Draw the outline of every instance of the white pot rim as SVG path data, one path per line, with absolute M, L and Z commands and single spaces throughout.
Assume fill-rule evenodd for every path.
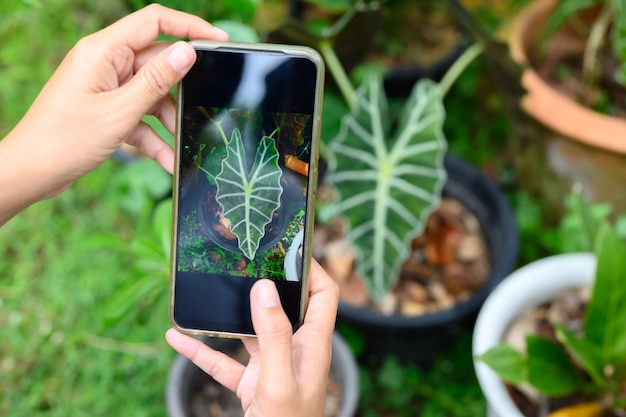
M 535 261 L 515 271 L 502 281 L 487 298 L 477 317 L 473 333 L 472 348 L 476 376 L 491 410 L 499 417 L 523 417 L 508 394 L 504 385 L 498 376 L 487 365 L 475 359 L 500 342 L 510 323 L 521 313 L 550 299 L 553 294 L 568 288 L 590 286 L 595 275 L 596 259 L 592 253 L 573 253 L 551 256 Z

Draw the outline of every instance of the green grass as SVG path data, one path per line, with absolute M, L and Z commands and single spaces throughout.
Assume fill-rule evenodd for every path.
M 122 208 L 125 197 L 119 178 L 124 172 L 112 161 L 84 178 L 59 197 L 30 207 L 0 229 L 0 376 L 0 414 L 7 416 L 127 415 L 142 416 L 164 415 L 163 393 L 167 370 L 173 353 L 163 340 L 163 333 L 168 326 L 166 297 L 153 305 L 152 317 L 142 326 L 132 319 L 123 320 L 113 327 L 104 326 L 103 307 L 117 289 L 136 276 L 133 271 L 134 258 L 120 254 L 129 251 L 111 249 L 102 244 L 104 236 L 118 238 L 129 247 L 136 228 L 131 216 Z
M 81 37 L 92 32 L 124 15 L 129 10 L 118 0 L 99 2 L 84 0 L 2 0 L 0 4 L 0 37 L 3 41 L 0 47 L 0 138 L 4 135 L 26 111 L 44 84 L 72 45 Z
M 84 178 L 59 197 L 30 207 L 0 229 L 0 386 L 0 416 L 75 416 L 114 415 L 152 416 L 165 415 L 163 395 L 167 371 L 173 353 L 163 340 L 163 333 L 168 326 L 166 299 L 155 305 L 150 318 L 143 327 L 130 318 L 112 327 L 104 326 L 103 309 L 109 297 L 126 282 L 134 278 L 132 256 L 123 255 L 125 247 L 114 249 L 103 245 L 102 234 L 130 243 L 136 229 L 136 216 L 125 208 L 144 204 L 131 178 L 121 177 L 126 173 L 111 161 Z M 0 1 L 0 34 L 3 40 L 0 50 L 0 138 L 18 121 L 63 56 L 76 40 L 126 13 L 126 7 L 119 2 L 91 2 L 84 0 Z

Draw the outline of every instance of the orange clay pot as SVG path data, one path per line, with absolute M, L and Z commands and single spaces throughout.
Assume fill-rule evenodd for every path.
M 559 92 L 542 79 L 532 67 L 528 66 L 525 70 L 522 79 L 522 85 L 529 92 L 521 101 L 522 108 L 530 115 L 543 124 L 556 132 L 583 143 L 622 154 L 626 154 L 626 121 L 621 119 L 596 112 L 577 103 Z M 556 4 L 556 0 L 539 0 L 532 3 L 519 14 L 518 18 L 513 26 L 509 42 L 510 51 L 515 61 L 525 65 L 529 65 L 529 51 L 538 47 L 538 33 L 546 18 Z
M 615 213 L 626 213 L 626 193 L 622 192 L 626 179 L 626 121 L 616 117 L 608 116 L 584 107 L 562 94 L 544 81 L 530 63 L 529 57 L 540 47 L 539 33 L 548 15 L 556 4 L 556 0 L 535 0 L 519 12 L 508 28 L 508 42 L 513 59 L 525 67 L 521 82 L 527 92 L 520 101 L 521 113 L 526 116 L 517 127 L 513 153 L 514 162 L 522 187 L 541 199 L 548 210 L 546 217 L 557 222 L 562 213 L 564 198 L 575 183 L 581 186 L 584 195 L 589 201 L 611 203 Z M 529 123 L 528 118 L 536 122 Z

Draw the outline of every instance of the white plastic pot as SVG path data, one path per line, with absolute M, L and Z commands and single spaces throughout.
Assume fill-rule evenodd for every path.
M 575 253 L 552 256 L 531 263 L 517 270 L 503 280 L 488 297 L 479 312 L 474 329 L 472 346 L 475 370 L 479 384 L 487 400 L 489 417 L 523 417 L 509 395 L 503 382 L 487 365 L 476 359 L 492 347 L 500 343 L 508 327 L 519 315 L 548 300 L 561 291 L 571 288 L 589 287 L 594 279 L 596 263 L 595 255 L 588 253 Z

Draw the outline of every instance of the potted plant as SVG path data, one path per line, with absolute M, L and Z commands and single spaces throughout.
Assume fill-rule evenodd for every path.
M 319 223 L 316 232 L 335 236 L 335 231 L 323 232 L 332 219 L 343 218 L 347 245 L 328 247 L 326 239 L 314 239 L 315 255 L 341 285 L 343 280 L 336 272 L 336 263 L 344 263 L 350 274 L 353 262 L 366 291 L 367 303 L 355 306 L 346 301 L 346 295 L 352 294 L 355 286 L 344 290 L 339 309 L 339 323 L 341 331 L 359 334 L 366 347 L 359 356 L 376 360 L 391 353 L 404 359 L 429 362 L 453 337 L 466 320 L 470 320 L 490 290 L 512 267 L 516 254 L 516 232 L 509 206 L 498 189 L 470 165 L 451 156 L 446 156 L 446 141 L 441 130 L 444 118 L 443 97 L 460 72 L 482 51 L 479 45 L 468 48 L 439 83 L 424 79 L 417 82 L 405 101 L 399 100 L 403 110 L 398 114 L 388 109 L 397 103 L 388 105 L 381 76 L 371 69 L 365 69 L 361 88 L 355 89 L 335 51 L 337 40 L 331 36 L 308 36 L 325 58 L 327 67 L 344 98 L 343 117 L 337 138 L 325 140 L 327 146 L 323 154 L 329 166 L 318 196 Z M 449 278 L 463 288 L 456 298 L 450 296 L 440 283 L 429 285 L 413 281 L 411 297 L 400 295 L 409 293 L 393 288 L 400 280 L 403 266 L 416 276 L 425 263 L 413 262 L 425 252 L 450 255 L 450 264 L 428 265 L 424 269 L 455 271 Z M 478 256 L 467 262 L 457 262 L 458 246 L 452 240 L 463 240 L 469 234 L 474 242 L 469 251 Z M 428 215 L 436 211 L 435 219 L 443 207 L 464 213 L 456 221 L 448 222 L 449 212 L 439 217 L 434 226 L 427 226 Z M 431 240 L 430 249 L 417 249 L 425 229 L 447 229 Z M 437 299 L 437 305 L 422 309 L 415 298 L 423 289 L 428 300 Z M 327 254 L 348 255 L 353 251 L 356 256 L 329 261 Z M 410 299 L 389 303 L 391 294 Z M 323 33 L 338 33 L 337 25 Z M 477 285 L 465 292 L 470 281 Z M 347 24 L 340 18 L 338 25 Z
M 525 117 L 516 119 L 518 136 L 514 162 L 525 185 L 545 198 L 553 208 L 557 208 L 567 190 L 575 182 L 583 183 L 589 200 L 610 202 L 621 213 L 626 209 L 626 198 L 611 189 L 626 180 L 626 146 L 622 138 L 626 135 L 624 99 L 626 95 L 624 68 L 626 57 L 626 21 L 623 2 L 603 0 L 574 1 L 536 0 L 525 6 L 512 22 L 508 40 L 512 57 L 525 68 L 521 83 L 527 92 L 519 102 Z M 529 124 L 526 116 L 539 125 Z
M 166 389 L 166 403 L 168 411 L 170 417 L 197 417 L 242 416 L 241 403 L 236 394 L 221 386 L 182 355 L 176 355 L 169 372 Z M 339 334 L 335 332 L 332 343 L 332 357 L 325 406 L 324 417 L 353 417 L 356 413 L 359 397 L 359 372 L 354 356 L 346 343 Z M 226 352 L 239 360 L 245 361 L 247 354 L 240 341 L 232 339 L 207 339 L 206 343 L 215 348 Z
M 578 222 L 581 234 L 590 241 L 595 240 L 594 253 L 582 252 L 556 255 L 533 262 L 514 272 L 497 287 L 487 299 L 478 316 L 473 336 L 473 350 L 478 381 L 487 399 L 492 416 L 513 417 L 544 415 L 557 416 L 621 416 L 626 410 L 626 376 L 623 371 L 626 359 L 626 294 L 622 287 L 622 275 L 626 267 L 626 245 L 606 219 L 592 222 L 594 216 L 578 194 Z

